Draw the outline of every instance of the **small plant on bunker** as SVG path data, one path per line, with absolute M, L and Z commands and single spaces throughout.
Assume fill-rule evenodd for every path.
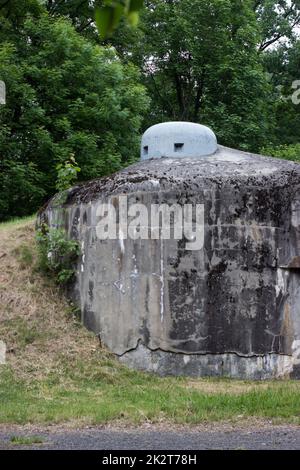
M 77 163 L 73 154 L 72 153 L 69 159 L 63 163 L 59 163 L 56 167 L 57 172 L 56 189 L 60 192 L 66 191 L 68 189 L 74 184 L 77 179 L 78 174 L 81 170 Z
M 66 233 L 63 229 L 49 228 L 47 224 L 43 223 L 38 227 L 36 235 L 39 259 L 39 268 L 44 272 L 49 272 L 54 275 L 57 283 L 61 285 L 65 285 L 71 280 L 75 273 L 75 266 L 80 252 L 79 243 L 75 240 L 69 240 L 66 235 Z

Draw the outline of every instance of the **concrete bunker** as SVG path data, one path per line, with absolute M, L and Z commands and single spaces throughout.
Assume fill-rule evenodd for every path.
M 69 190 L 67 200 L 62 204 L 55 196 L 40 215 L 40 219 L 55 227 L 64 227 L 70 237 L 80 240 L 81 251 L 75 281 L 69 293 L 81 309 L 84 324 L 99 335 L 103 344 L 129 366 L 163 375 L 222 376 L 250 379 L 263 379 L 281 377 L 300 377 L 300 166 L 296 163 L 233 150 L 218 145 L 214 133 L 204 126 L 190 123 L 166 123 L 149 129 L 142 138 L 140 162 L 110 176 L 79 185 Z M 130 218 L 130 208 L 134 205 L 142 210 L 164 205 L 170 207 L 199 206 L 203 233 L 201 248 L 194 250 L 186 249 L 191 237 L 184 230 L 182 238 L 157 236 L 158 228 L 139 223 L 139 228 L 148 238 L 142 238 L 131 221 L 141 221 L 139 213 Z M 108 206 L 116 210 L 116 236 L 99 239 L 99 223 L 109 213 Z M 174 215 L 170 217 L 171 233 L 175 232 L 177 220 Z M 126 227 L 123 216 L 126 210 L 130 220 Z M 197 220 L 193 211 L 192 224 Z

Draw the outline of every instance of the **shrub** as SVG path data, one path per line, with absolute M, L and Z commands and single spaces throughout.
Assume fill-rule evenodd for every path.
M 80 252 L 78 241 L 67 239 L 66 232 L 62 229 L 56 229 L 50 228 L 45 224 L 43 224 L 38 228 L 36 236 L 38 249 L 39 267 L 42 271 L 53 274 L 57 283 L 63 285 L 67 284 L 72 278 L 75 272 L 74 267 Z
M 268 146 L 261 149 L 261 153 L 265 155 L 269 155 L 274 157 L 293 161 L 300 162 L 300 142 L 299 144 L 291 145 L 281 145 L 276 147 Z

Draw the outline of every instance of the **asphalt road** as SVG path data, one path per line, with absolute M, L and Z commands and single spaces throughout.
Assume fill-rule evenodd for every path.
M 0 427 L 0 449 L 30 449 L 109 450 L 193 450 L 216 449 L 249 449 L 268 450 L 272 449 L 283 450 L 289 450 L 300 449 L 300 427 L 292 426 L 273 426 L 248 429 L 234 429 L 220 426 L 206 430 L 203 426 L 199 429 L 188 430 L 180 428 L 174 429 L 150 426 L 150 429 L 140 428 L 123 429 L 117 428 L 93 427 L 79 429 L 57 428 L 26 428 L 18 427 L 6 428 Z M 26 437 L 38 436 L 43 442 L 39 444 L 35 443 L 28 445 L 13 444 L 12 440 L 17 436 Z

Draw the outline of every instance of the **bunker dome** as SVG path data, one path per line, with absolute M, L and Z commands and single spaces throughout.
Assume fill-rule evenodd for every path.
M 144 134 L 142 138 L 141 153 L 141 159 L 158 158 L 166 156 L 178 158 L 183 157 L 197 157 L 211 155 L 217 150 L 217 140 L 215 134 L 208 128 L 202 125 L 189 122 L 167 122 L 161 124 L 155 125 L 149 128 Z
M 143 137 L 141 148 L 142 161 L 110 176 L 79 185 L 69 190 L 65 204 L 55 196 L 40 215 L 40 219 L 53 227 L 65 227 L 69 237 L 79 240 L 81 250 L 71 295 L 81 309 L 84 324 L 99 335 L 103 344 L 129 366 L 163 375 L 170 374 L 197 376 L 229 376 L 238 378 L 261 379 L 276 377 L 300 377 L 300 166 L 292 162 L 242 152 L 219 146 L 212 130 L 195 124 L 169 123 L 152 127 Z

